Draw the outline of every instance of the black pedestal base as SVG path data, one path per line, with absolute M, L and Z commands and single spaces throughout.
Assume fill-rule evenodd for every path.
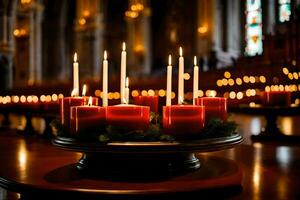
M 200 165 L 199 159 L 195 157 L 194 153 L 182 153 L 160 154 L 131 154 L 95 153 L 88 154 L 84 154 L 77 164 L 77 169 L 81 172 L 85 174 L 98 175 L 108 174 L 121 175 L 138 176 L 142 175 L 149 178 L 154 174 L 157 175 L 172 175 L 180 173 L 188 172 L 199 169 Z

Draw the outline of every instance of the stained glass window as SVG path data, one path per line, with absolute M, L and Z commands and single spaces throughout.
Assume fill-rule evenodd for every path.
M 290 20 L 291 10 L 291 0 L 279 0 L 279 21 L 281 22 L 285 22 Z
M 262 19 L 261 4 L 261 0 L 247 0 L 246 7 L 246 41 L 245 54 L 248 56 L 253 56 L 260 55 L 263 53 L 262 32 Z

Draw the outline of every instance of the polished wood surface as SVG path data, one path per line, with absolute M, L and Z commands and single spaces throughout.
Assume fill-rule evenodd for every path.
M 31 185 L 27 187 L 26 184 L 34 182 L 42 189 L 47 190 L 57 190 L 58 186 L 63 190 L 66 184 L 75 188 L 77 183 L 83 180 L 81 188 L 92 187 L 92 192 L 99 189 L 99 183 L 88 178 L 78 181 L 72 172 L 75 168 L 71 166 L 80 158 L 80 154 L 61 150 L 52 146 L 49 141 L 44 140 L 31 137 L 16 136 L 12 133 L 1 133 L 0 140 L 0 176 L 6 180 L 13 180 L 14 182 L 7 183 L 10 190 L 17 191 L 30 191 Z M 243 173 L 242 189 L 226 190 L 230 193 L 212 192 L 216 195 L 225 195 L 221 198 L 236 199 L 299 199 L 300 195 L 299 187 L 300 183 L 300 148 L 296 146 L 276 146 L 270 145 L 254 144 L 253 146 L 247 145 L 240 145 L 233 149 L 223 151 L 214 153 L 201 153 L 200 157 L 203 161 L 211 156 L 235 160 L 242 169 Z M 186 188 L 190 185 L 183 180 L 182 186 L 178 185 L 178 188 Z M 188 194 L 171 196 L 174 198 L 186 197 Z M 75 182 L 68 182 L 68 178 L 75 178 Z M 200 199 L 203 194 L 200 192 L 192 195 L 198 195 Z M 155 180 L 156 184 L 161 184 L 161 180 Z M 135 187 L 143 187 L 144 182 Z M 73 191 L 84 191 L 77 188 Z M 39 180 L 34 179 L 39 176 Z M 91 187 L 87 185 L 93 183 Z M 21 184 L 12 184 L 16 182 Z M 155 195 L 155 199 L 159 198 Z M 171 195 L 166 197 L 168 199 Z M 135 182 L 130 184 L 136 184 Z

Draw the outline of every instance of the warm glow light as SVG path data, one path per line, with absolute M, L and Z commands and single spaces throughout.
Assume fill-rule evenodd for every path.
M 292 65 L 295 66 L 296 66 L 296 60 L 292 60 Z
M 86 22 L 85 18 L 79 18 L 78 23 L 81 25 L 85 25 L 86 23 Z
M 288 73 L 288 77 L 291 81 L 294 77 L 292 73 Z
M 33 102 L 36 103 L 40 100 L 38 98 L 35 94 L 32 99 Z
M 266 86 L 265 89 L 266 92 L 269 92 L 270 90 L 270 86 Z
M 229 98 L 229 92 L 225 92 L 223 95 L 223 97 L 228 98 Z
M 75 94 L 78 94 L 78 89 L 76 88 L 74 88 L 71 93 L 72 98 L 73 97 L 77 95 Z
M 250 91 L 250 95 L 253 96 L 257 95 L 256 94 L 256 93 L 255 89 L 251 89 Z
M 105 49 L 104 54 L 104 60 L 107 60 L 107 51 Z
M 284 67 L 282 70 L 285 75 L 288 75 L 289 71 L 288 68 Z
M 259 79 L 261 83 L 265 83 L 266 81 L 266 80 L 265 76 L 260 76 Z
M 239 99 L 239 100 L 243 98 L 244 94 L 243 96 L 243 92 L 238 92 L 236 95 L 237 99 Z
M 138 3 L 136 4 L 136 8 L 138 11 L 142 11 L 144 9 L 144 5 L 140 3 Z
M 198 65 L 197 64 L 197 58 L 198 57 L 194 56 L 194 66 Z
M 284 86 L 283 85 L 279 85 L 279 91 L 284 91 Z
M 179 49 L 179 53 L 180 57 L 183 55 L 183 51 L 181 46 Z
M 142 90 L 141 95 L 143 96 L 147 96 L 148 94 L 149 93 L 145 90 Z
M 120 99 L 120 93 L 119 92 L 115 92 L 113 93 L 114 99 Z
M 175 92 L 171 92 L 171 99 L 174 99 L 176 96 Z
M 228 83 L 228 80 L 225 78 L 222 79 L 222 83 L 225 87 Z
M 243 79 L 243 80 L 245 83 L 249 83 L 249 81 L 250 81 L 248 76 L 244 76 Z
M 20 100 L 23 104 L 24 103 L 26 102 L 26 98 L 23 94 L 20 98 Z
M 250 76 L 249 79 L 250 83 L 255 83 L 255 77 L 254 76 Z
M 91 96 L 90 95 L 88 102 L 88 106 L 92 106 L 93 102 L 93 100 Z
M 84 10 L 83 13 L 84 18 L 85 17 L 89 17 L 90 15 L 90 11 L 88 10 Z
M 205 96 L 211 97 L 215 97 L 217 94 L 218 93 L 214 90 L 207 90 L 205 94 L 207 95 Z
M 171 66 L 172 64 L 172 59 L 170 54 L 169 53 L 168 61 L 168 65 Z
M 13 102 L 16 103 L 20 102 L 19 101 L 19 97 L 18 96 L 14 96 L 13 98 Z
M 14 36 L 19 36 L 20 34 L 20 30 L 19 29 L 15 29 L 13 32 Z
M 60 99 L 64 98 L 64 95 L 60 93 L 58 96 L 59 100 Z
M 185 95 L 185 99 L 190 100 L 194 99 L 193 98 L 193 92 L 187 92 Z
M 77 62 L 77 53 L 75 52 L 74 54 L 73 61 L 76 62 Z
M 158 91 L 158 95 L 161 97 L 164 97 L 166 94 L 165 90 L 161 89 Z
M 298 74 L 299 73 L 295 72 L 293 74 L 294 79 L 298 79 Z
M 230 78 L 228 81 L 228 84 L 231 86 L 235 85 L 234 84 L 234 80 Z
M 126 43 L 124 41 L 122 44 L 122 50 L 125 51 L 126 51 Z
M 133 19 L 138 17 L 139 15 L 139 13 L 134 11 L 126 11 L 125 14 L 126 17 L 134 18 Z
M 27 96 L 27 102 L 31 103 L 32 101 L 32 96 Z
M 231 73 L 227 71 L 224 72 L 224 77 L 228 79 L 231 77 Z
M 189 80 L 190 78 L 190 74 L 188 73 L 184 73 L 183 76 L 184 80 Z
M 203 97 L 204 96 L 204 92 L 201 90 L 198 91 L 198 96 L 201 97 Z
M 109 92 L 108 95 L 108 99 L 111 100 L 114 98 L 114 94 L 111 92 Z
M 155 94 L 154 90 L 150 89 L 149 91 L 148 89 L 148 96 L 154 96 Z
M 58 98 L 57 94 L 52 94 L 52 98 L 51 96 L 52 100 L 53 101 L 57 101 L 58 99 Z
M 82 96 L 85 96 L 86 95 L 87 87 L 85 83 L 83 86 L 82 92 Z
M 300 104 L 300 99 L 298 98 L 296 99 L 295 100 L 295 104 L 298 105 Z
M 98 89 L 97 90 L 96 89 L 94 93 L 96 97 L 100 97 L 101 92 L 102 91 Z
M 255 102 L 250 102 L 249 105 L 251 107 L 255 107 L 256 106 Z
M 51 97 L 52 96 L 48 95 L 46 97 L 46 102 L 50 102 L 51 101 Z
M 242 83 L 242 79 L 240 78 L 236 78 L 236 83 L 237 85 L 241 85 Z
M 219 81 L 218 79 L 216 83 L 218 87 L 220 87 L 224 84 L 222 84 L 222 80 L 219 79 Z
M 235 99 L 236 95 L 237 94 L 233 91 L 232 90 L 229 94 L 229 96 L 231 99 Z
M 133 97 L 139 96 L 139 92 L 137 90 L 133 90 L 131 93 Z
M 251 89 L 247 89 L 246 92 L 246 96 L 249 97 L 251 96 Z
M 31 2 L 31 0 L 21 0 L 21 4 L 30 4 Z
M 19 146 L 18 153 L 18 165 L 20 168 L 22 173 L 23 172 L 26 170 L 27 164 L 27 154 L 26 143 L 23 141 L 22 141 Z
M 10 96 L 6 96 L 5 98 L 7 103 L 10 103 L 11 101 L 11 97 Z
M 200 34 L 204 34 L 208 31 L 208 27 L 205 25 L 203 26 L 198 27 L 198 31 Z

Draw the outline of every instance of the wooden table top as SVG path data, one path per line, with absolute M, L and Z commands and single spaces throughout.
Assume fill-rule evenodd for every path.
M 229 195 L 223 196 L 229 199 L 300 199 L 300 147 L 277 146 L 256 144 L 254 146 L 246 145 L 240 145 L 233 149 L 212 153 L 200 153 L 204 156 L 214 156 L 232 159 L 236 161 L 241 166 L 244 175 L 242 185 L 242 190 L 235 191 Z M 77 162 L 81 155 L 77 153 L 65 151 L 55 147 L 48 141 L 31 137 L 25 137 L 1 133 L 0 138 L 0 175 L 2 186 L 14 191 L 22 191 L 28 189 L 27 185 L 32 188 L 37 187 L 43 190 L 57 190 L 58 186 L 63 190 L 67 180 L 66 177 L 75 179 L 79 177 L 72 177 L 72 170 L 75 170 L 73 163 Z M 82 190 L 87 190 L 87 184 L 91 184 L 91 192 L 98 186 L 96 181 L 84 180 L 75 180 L 74 184 L 78 184 L 78 181 L 82 181 Z M 69 189 L 72 183 L 68 182 Z M 6 185 L 2 183 L 9 180 Z M 186 199 L 186 194 L 182 196 Z M 36 177 L 42 177 L 37 180 Z M 81 191 L 78 188 L 74 190 Z M 176 198 L 181 197 L 178 194 Z M 203 195 L 200 193 L 195 195 Z

